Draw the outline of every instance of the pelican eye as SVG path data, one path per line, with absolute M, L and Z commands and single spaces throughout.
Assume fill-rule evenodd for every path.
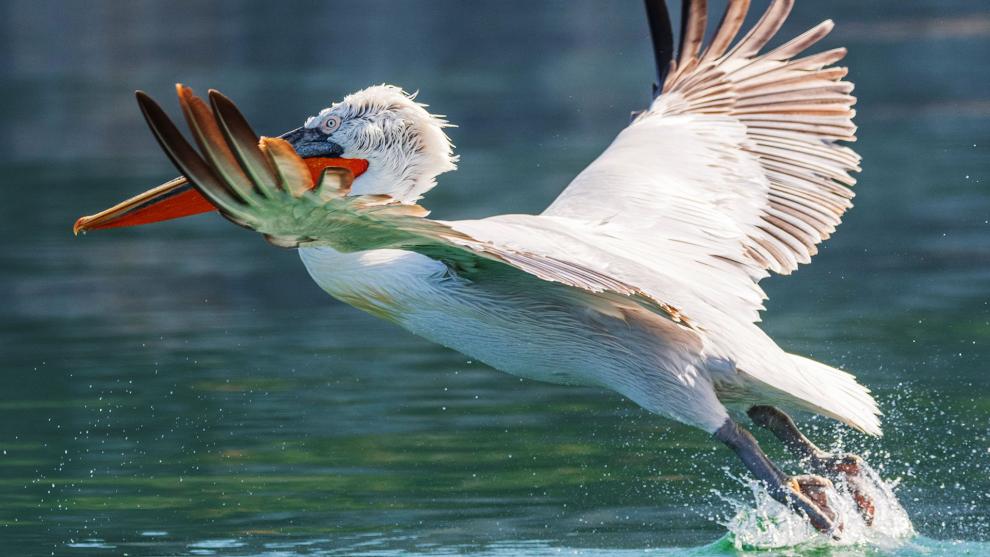
M 321 131 L 326 134 L 332 133 L 338 129 L 341 123 L 340 117 L 334 115 L 330 115 L 320 124 Z

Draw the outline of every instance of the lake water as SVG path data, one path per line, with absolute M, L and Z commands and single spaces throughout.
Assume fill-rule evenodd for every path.
M 196 555 L 251 556 L 344 555 L 730 555 L 753 552 L 752 532 L 726 526 L 757 507 L 735 458 L 705 434 L 647 414 L 612 393 L 531 383 L 495 372 L 332 300 L 312 284 L 294 252 L 275 248 L 212 214 L 150 227 L 71 237 L 71 222 L 174 175 L 144 126 L 130 92 L 145 88 L 173 110 L 172 82 L 219 88 L 237 100 L 260 132 L 282 132 L 351 90 L 382 81 L 403 85 L 452 121 L 462 167 L 424 200 L 441 219 L 540 211 L 648 99 L 651 66 L 641 6 L 634 2 L 290 2 L 11 2 L 0 25 L 0 155 L 3 231 L 0 241 L 0 553 L 7 555 Z M 806 421 L 815 440 L 860 451 L 892 483 L 918 534 L 906 538 L 841 545 L 812 539 L 775 551 L 783 555 L 990 555 L 990 82 L 990 8 L 982 1 L 944 0 L 803 2 L 784 29 L 794 34 L 828 16 L 839 24 L 826 46 L 845 45 L 859 100 L 860 152 L 865 158 L 855 208 L 812 265 L 791 276 L 769 279 L 765 327 L 784 347 L 851 370 L 876 393 L 885 414 L 885 438 L 870 440 L 821 420 Z M 787 462 L 777 445 L 760 436 L 773 457 Z

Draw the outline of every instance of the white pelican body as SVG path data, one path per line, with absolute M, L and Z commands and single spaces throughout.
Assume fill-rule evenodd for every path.
M 633 304 L 605 305 L 584 293 L 513 271 L 471 282 L 450 273 L 447 266 L 421 254 L 402 250 L 376 250 L 347 254 L 323 247 L 300 249 L 300 254 L 313 279 L 332 296 L 396 323 L 415 334 L 462 353 L 499 370 L 525 378 L 552 383 L 604 387 L 619 392 L 650 411 L 714 432 L 728 417 L 715 395 L 714 382 L 728 383 L 733 375 L 724 362 L 687 349 L 692 343 L 675 324 Z
M 716 32 L 705 45 L 706 10 L 704 1 L 688 2 L 678 56 L 674 60 L 669 18 L 662 0 L 647 0 L 660 84 L 652 101 L 541 215 L 501 215 L 481 220 L 436 221 L 417 202 L 457 161 L 441 120 L 395 86 L 375 86 L 349 95 L 280 138 L 257 138 L 229 99 L 211 91 L 211 107 L 180 85 L 179 99 L 200 153 L 187 143 L 159 106 L 141 92 L 138 100 L 157 139 L 187 179 L 176 180 L 76 224 L 78 230 L 149 222 L 216 208 L 228 219 L 261 233 L 275 245 L 298 248 L 310 275 L 330 295 L 503 371 L 539 381 L 607 387 L 653 412 L 708 431 L 735 451 L 753 474 L 767 482 L 774 497 L 806 514 L 819 530 L 835 532 L 834 517 L 820 492 L 824 480 L 790 479 L 767 459 L 753 438 L 730 418 L 726 405 L 738 405 L 821 473 L 851 475 L 859 463 L 817 450 L 773 404 L 828 415 L 866 433 L 881 434 L 874 399 L 850 374 L 783 351 L 756 325 L 765 295 L 757 283 L 771 272 L 787 274 L 809 260 L 849 207 L 859 156 L 838 142 L 854 140 L 852 84 L 842 80 L 846 69 L 831 66 L 846 54 L 843 48 L 801 57 L 803 52 L 831 31 L 830 20 L 767 52 L 762 50 L 783 24 L 794 0 L 774 0 L 760 21 L 737 41 L 750 2 L 731 0 Z M 857 502 L 867 515 L 870 507 L 858 494 Z

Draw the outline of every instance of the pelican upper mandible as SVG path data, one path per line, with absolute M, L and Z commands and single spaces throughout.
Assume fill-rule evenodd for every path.
M 434 221 L 418 202 L 457 161 L 445 131 L 448 123 L 397 87 L 381 84 L 350 94 L 282 136 L 258 138 L 232 102 L 214 90 L 205 102 L 184 86 L 177 86 L 180 104 L 195 146 L 189 144 L 161 108 L 143 92 L 137 98 L 150 128 L 183 176 L 75 224 L 76 231 L 140 224 L 211 210 L 281 246 L 296 248 L 312 278 L 333 297 L 510 374 L 553 383 L 595 386 L 618 392 L 647 410 L 706 431 L 733 450 L 776 499 L 805 515 L 819 531 L 836 533 L 841 526 L 825 494 L 829 476 L 854 479 L 863 463 L 857 456 L 825 453 L 804 437 L 781 408 L 804 410 L 830 417 L 868 434 L 880 436 L 879 410 L 869 391 L 848 373 L 782 350 L 757 324 L 765 295 L 757 283 L 772 272 L 787 275 L 813 256 L 849 207 L 859 155 L 839 143 L 854 141 L 852 84 L 843 80 L 847 69 L 833 65 L 846 54 L 843 48 L 806 55 L 805 51 L 828 34 L 834 24 L 828 20 L 774 49 L 766 48 L 789 14 L 794 0 L 774 0 L 753 28 L 741 32 L 750 1 L 731 0 L 717 28 L 706 42 L 706 2 L 687 1 L 676 56 L 669 17 L 663 0 L 646 1 L 658 73 L 653 99 L 543 213 L 500 215 L 476 220 Z M 768 429 L 819 476 L 789 477 L 771 461 L 728 409 L 743 411 L 757 424 Z M 864 495 L 855 498 L 868 522 L 873 514 L 872 502 Z

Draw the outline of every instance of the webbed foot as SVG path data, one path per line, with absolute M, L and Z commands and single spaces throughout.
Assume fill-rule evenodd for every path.
M 801 433 L 790 417 L 779 409 L 769 406 L 753 406 L 747 412 L 754 422 L 770 431 L 781 440 L 792 454 L 803 461 L 807 462 L 814 471 L 835 480 L 843 480 L 848 487 L 860 513 L 867 525 L 872 525 L 875 515 L 875 505 L 866 488 L 866 479 L 863 473 L 865 462 L 861 457 L 851 454 L 836 455 L 822 450 Z
M 866 480 L 863 474 L 865 462 L 860 456 L 854 454 L 836 455 L 828 453 L 815 454 L 811 459 L 812 466 L 821 473 L 837 478 L 842 478 L 848 487 L 862 517 L 867 525 L 872 525 L 875 517 L 876 509 L 873 499 L 868 494 L 866 487 Z
M 832 482 L 825 477 L 813 475 L 802 475 L 789 478 L 787 485 L 791 492 L 790 497 L 791 501 L 787 502 L 791 508 L 805 514 L 812 525 L 820 532 L 831 534 L 836 537 L 843 527 L 842 523 L 837 523 L 838 514 L 829 506 L 828 496 L 829 491 L 834 490 Z

